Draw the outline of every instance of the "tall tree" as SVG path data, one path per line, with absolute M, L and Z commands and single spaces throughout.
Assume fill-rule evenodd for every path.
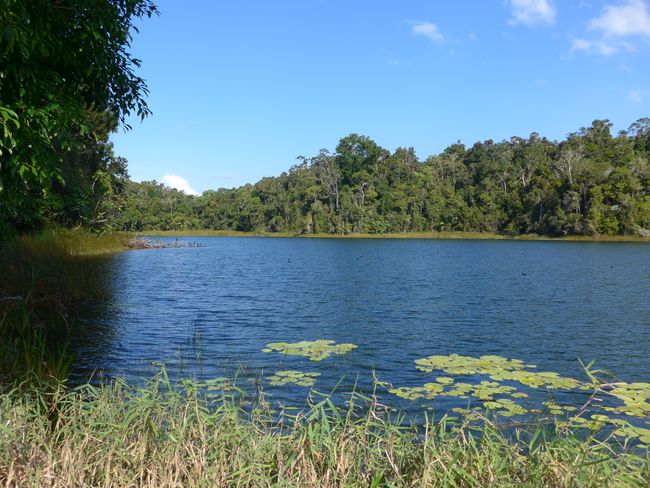
M 20 223 L 22 215 L 31 209 L 34 197 L 46 197 L 56 179 L 63 185 L 62 164 L 65 154 L 79 148 L 80 135 L 92 132 L 93 128 L 87 113 L 109 112 L 121 122 L 132 112 L 144 117 L 150 113 L 145 100 L 147 92 L 145 81 L 134 72 L 141 64 L 129 51 L 135 19 L 149 17 L 158 11 L 151 0 L 0 0 L 0 136 L 0 232 L 11 224 Z

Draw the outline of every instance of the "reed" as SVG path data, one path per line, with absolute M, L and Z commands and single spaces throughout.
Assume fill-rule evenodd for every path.
M 64 379 L 69 367 L 70 359 L 66 353 L 67 339 L 71 325 L 71 310 L 79 304 L 107 299 L 110 288 L 105 281 L 105 273 L 101 273 L 99 267 L 106 266 L 111 253 L 126 249 L 127 236 L 114 234 L 98 235 L 82 230 L 54 230 L 31 236 L 20 236 L 2 245 L 0 251 L 0 383 L 6 383 L 17 378 L 49 377 L 53 375 Z
M 318 397 L 296 415 L 270 411 L 261 396 L 254 408 L 244 408 L 236 397 L 225 393 L 218 398 L 206 398 L 191 382 L 174 389 L 162 371 L 144 388 L 133 388 L 118 380 L 103 386 L 86 385 L 71 391 L 62 386 L 45 393 L 42 388 L 15 388 L 0 395 L 0 484 L 7 486 L 141 486 L 148 487 L 235 486 L 258 487 L 283 486 L 325 487 L 431 486 L 460 487 L 499 486 L 571 487 L 582 486 L 648 486 L 650 467 L 648 455 L 619 449 L 591 438 L 580 440 L 566 430 L 503 433 L 486 419 L 479 428 L 466 423 L 451 431 L 447 422 L 427 422 L 419 428 L 408 424 L 402 416 L 389 413 L 372 399 L 352 396 L 347 407 L 337 407 L 326 397 Z

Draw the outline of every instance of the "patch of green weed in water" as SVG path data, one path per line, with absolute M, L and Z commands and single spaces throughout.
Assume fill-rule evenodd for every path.
M 315 379 L 321 374 L 314 372 L 304 372 L 292 370 L 286 371 L 279 371 L 267 378 L 271 385 L 278 386 L 292 384 L 305 387 L 312 387 L 315 383 Z
M 296 343 L 278 342 L 266 344 L 268 345 L 261 351 L 266 353 L 273 352 L 278 352 L 286 355 L 307 357 L 312 361 L 321 361 L 332 355 L 345 355 L 359 346 L 350 343 L 336 344 L 336 342 L 331 340 L 317 340 L 315 341 L 301 341 Z

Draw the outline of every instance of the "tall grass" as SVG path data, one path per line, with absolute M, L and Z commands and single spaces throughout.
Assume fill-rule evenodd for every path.
M 4 306 L 13 301 L 23 301 L 33 307 L 62 306 L 79 301 L 93 300 L 101 286 L 92 270 L 92 266 L 100 260 L 100 256 L 126 249 L 127 236 L 112 234 L 100 236 L 82 231 L 49 231 L 35 236 L 20 236 L 0 247 L 0 269 L 2 273 L 0 281 L 0 298 Z
M 46 231 L 36 236 L 21 236 L 3 244 L 0 250 L 0 384 L 17 378 L 58 376 L 64 378 L 70 362 L 66 352 L 66 339 L 70 325 L 71 310 L 80 303 L 99 301 L 107 297 L 109 289 L 97 267 L 105 265 L 106 255 L 126 248 L 127 236 L 110 234 L 100 236 L 81 230 Z
M 174 487 L 179 486 L 241 486 L 252 487 L 289 486 L 321 487 L 436 486 L 464 487 L 507 486 L 564 487 L 589 486 L 617 487 L 648 486 L 650 464 L 647 455 L 616 451 L 611 446 L 592 439 L 580 440 L 565 431 L 535 433 L 525 442 L 503 434 L 487 420 L 478 432 L 466 423 L 452 432 L 445 423 L 428 422 L 420 428 L 411 427 L 367 398 L 353 398 L 347 408 L 336 408 L 326 397 L 293 416 L 269 411 L 262 400 L 255 409 L 243 409 L 235 397 L 224 394 L 218 399 L 207 399 L 191 384 L 175 391 L 162 373 L 143 389 L 133 389 L 119 381 L 103 386 L 85 386 L 74 391 L 58 388 L 45 395 L 40 389 L 14 389 L 0 396 L 0 484 L 13 487 L 108 486 Z M 369 400 L 370 408 L 360 410 L 352 405 Z

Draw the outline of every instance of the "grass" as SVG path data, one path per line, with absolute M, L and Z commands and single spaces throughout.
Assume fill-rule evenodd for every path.
M 180 391 L 172 388 L 163 372 L 142 389 L 134 389 L 119 381 L 103 386 L 85 386 L 72 391 L 61 387 L 50 390 L 15 388 L 0 395 L 0 484 L 7 486 L 142 486 L 146 487 L 199 486 L 234 486 L 257 487 L 284 486 L 318 487 L 439 486 L 459 487 L 502 486 L 567 487 L 587 486 L 620 487 L 649 486 L 649 457 L 591 439 L 579 440 L 569 431 L 537 431 L 528 436 L 521 432 L 507 436 L 487 421 L 479 430 L 465 423 L 452 432 L 444 421 L 415 428 L 405 423 L 403 417 L 389 413 L 371 398 L 352 396 L 346 408 L 336 408 L 327 397 L 319 397 L 296 415 L 269 412 L 262 395 L 253 408 L 244 409 L 237 397 L 225 394 L 209 400 L 189 382 Z
M 126 249 L 127 236 L 111 234 L 98 236 L 86 231 L 49 231 L 33 236 L 21 236 L 12 241 L 4 243 L 0 249 L 0 334 L 0 383 L 26 376 L 45 377 L 53 375 L 64 378 L 70 361 L 66 357 L 66 340 L 71 324 L 71 312 L 78 304 L 106 300 L 110 288 L 105 281 L 107 274 L 100 269 L 109 264 L 110 254 Z
M 554 237 L 534 234 L 516 235 L 511 235 L 483 232 L 467 232 L 455 231 L 433 232 L 410 232 L 375 234 L 362 233 L 356 234 L 329 234 L 325 233 L 309 234 L 302 234 L 287 232 L 247 232 L 220 230 L 203 230 L 165 231 L 142 231 L 141 235 L 156 236 L 185 236 L 189 237 L 208 236 L 255 237 L 286 237 L 313 238 L 348 239 L 453 239 L 476 240 L 514 240 L 537 241 L 569 241 L 592 242 L 650 242 L 650 237 L 630 236 L 619 235 L 577 236 Z
M 4 244 L 0 249 L 0 268 L 4 271 L 0 283 L 0 297 L 5 303 L 13 301 L 27 301 L 31 308 L 35 308 L 49 304 L 54 306 L 95 299 L 98 291 L 96 275 L 88 272 L 94 264 L 104 261 L 108 255 L 127 248 L 125 236 L 112 234 L 101 236 L 79 231 L 51 231 L 35 236 L 21 236 L 10 242 Z

